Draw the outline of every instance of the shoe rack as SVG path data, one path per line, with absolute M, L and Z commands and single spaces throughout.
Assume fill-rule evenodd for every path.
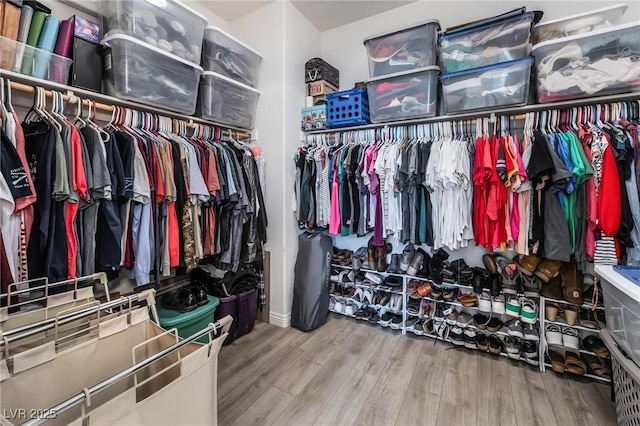
M 349 287 L 368 289 L 375 291 L 388 291 L 402 296 L 403 303 L 400 310 L 384 306 L 368 304 L 378 312 L 381 318 L 387 311 L 402 316 L 401 328 L 388 328 L 401 331 L 402 335 L 414 334 L 407 325 L 410 320 L 416 318 L 422 321 L 430 319 L 407 311 L 408 294 L 407 287 L 412 280 L 434 284 L 431 280 L 406 274 L 388 273 L 365 269 L 360 269 L 362 273 L 370 272 L 383 277 L 394 276 L 402 278 L 402 288 L 397 290 L 390 290 L 385 286 L 373 286 L 358 284 L 353 282 L 341 283 Z M 427 296 L 420 298 L 435 303 L 445 303 L 456 309 L 460 313 L 464 311 L 472 316 L 481 312 L 479 306 L 465 306 L 455 299 L 448 301 Z M 543 372 L 539 357 L 541 341 L 537 341 L 538 349 L 538 359 L 534 360 L 525 357 L 524 353 L 508 354 L 504 345 L 500 353 L 493 353 L 497 355 L 526 363 L 535 366 Z M 506 325 L 497 331 L 483 330 L 474 325 L 472 320 L 470 324 L 461 329 L 471 329 L 477 334 L 481 333 L 487 336 L 497 336 L 502 340 L 509 336 Z M 429 334 L 425 333 L 417 336 L 448 342 L 457 347 L 462 347 L 472 350 L 480 350 L 463 344 L 455 344 L 449 336 L 441 336 L 435 333 Z M 453 288 L 473 293 L 473 287 L 454 283 L 435 284 L 440 288 L 447 289 Z M 353 303 L 359 308 L 367 304 L 348 297 L 332 294 L 335 299 L 344 303 Z M 500 318 L 504 325 L 510 318 L 507 314 L 491 314 L 482 311 L 484 315 Z M 351 266 L 332 264 L 334 269 L 348 272 L 352 270 Z M 355 315 L 349 315 L 343 311 L 338 312 L 329 308 L 331 312 L 355 318 Z M 456 325 L 448 324 L 450 329 Z M 538 334 L 541 338 L 541 330 L 538 330 Z
M 549 304 L 553 304 L 581 310 L 592 310 L 604 312 L 604 306 L 600 305 L 584 304 L 578 305 L 563 300 L 544 297 L 540 298 L 540 343 L 540 350 L 539 359 L 543 361 L 540 365 L 542 372 L 552 369 L 552 365 L 547 355 L 547 350 L 552 350 L 564 355 L 567 352 L 572 352 L 598 358 L 597 354 L 583 348 L 582 343 L 583 339 L 590 335 L 595 335 L 600 336 L 600 328 L 591 328 L 580 325 L 580 312 L 574 325 L 569 325 L 566 319 L 560 317 L 560 313 L 554 321 L 548 320 L 546 309 Z M 567 329 L 572 329 L 576 331 L 580 337 L 579 342 L 579 351 L 562 345 L 549 345 L 547 337 L 547 328 L 551 325 L 559 326 L 561 332 Z M 594 374 L 588 363 L 585 363 L 587 368 L 587 373 L 583 375 L 577 375 L 606 383 L 611 383 L 611 379 Z M 568 371 L 564 372 L 568 375 L 576 375 Z

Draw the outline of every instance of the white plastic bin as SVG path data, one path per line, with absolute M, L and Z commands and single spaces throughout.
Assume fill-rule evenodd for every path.
M 640 287 L 615 271 L 612 266 L 597 265 L 594 270 L 600 279 L 603 292 L 607 329 L 615 340 L 635 363 L 640 365 Z
M 259 68 L 263 57 L 245 44 L 216 27 L 208 26 L 205 31 L 203 49 L 203 66 L 204 70 L 218 73 L 231 78 L 239 82 L 255 88 L 257 84 L 259 72 Z
M 437 108 L 439 66 L 431 66 L 412 71 L 403 72 L 367 80 L 366 84 L 369 106 L 370 122 L 375 123 L 436 116 Z
M 46 50 L 36 48 L 4 37 L 0 37 L 0 68 L 13 71 L 62 84 L 67 84 L 69 80 L 69 73 L 72 62 L 71 59 L 52 53 Z
M 586 33 L 591 31 L 618 25 L 627 8 L 627 4 L 623 3 L 606 7 L 541 23 L 535 26 L 532 33 L 532 39 L 534 44 L 559 38 Z
M 167 52 L 193 63 L 200 65 L 202 44 L 205 28 L 208 23 L 206 17 L 177 0 L 98 0 L 102 24 L 103 39 L 120 34 L 129 35 Z
M 450 73 L 523 58 L 529 55 L 531 48 L 530 38 L 532 25 L 534 18 L 534 12 L 527 12 L 519 15 L 476 26 L 469 26 L 461 29 L 443 33 L 439 39 L 442 69 L 443 73 Z
M 364 40 L 364 45 L 366 46 L 369 60 L 369 76 L 372 78 L 436 65 L 437 59 L 436 51 L 437 43 L 437 35 L 440 28 L 439 20 L 430 20 L 424 22 L 383 34 L 369 37 Z
M 195 112 L 199 79 L 203 71 L 201 67 L 142 42 L 132 37 L 124 35 L 116 35 L 103 40 L 104 44 L 111 48 L 111 52 L 106 54 L 104 62 L 105 72 L 104 88 L 106 93 L 119 98 L 138 102 L 190 115 Z
M 204 72 L 200 86 L 199 115 L 204 118 L 212 120 L 222 124 L 248 129 L 252 129 L 254 127 L 257 104 L 260 92 L 255 89 L 217 73 L 211 72 Z
M 530 74 L 534 58 L 528 57 L 523 59 L 442 75 L 440 78 L 445 106 L 447 113 L 451 114 L 498 107 L 523 105 L 527 104 L 529 91 Z
M 630 23 L 577 35 L 547 41 L 535 45 L 532 50 L 536 63 L 536 78 L 539 103 L 544 103 L 585 97 L 624 93 L 640 88 L 640 61 L 637 56 L 640 51 L 640 21 Z

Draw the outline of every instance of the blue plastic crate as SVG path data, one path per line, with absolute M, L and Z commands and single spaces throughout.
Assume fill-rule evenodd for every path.
M 357 88 L 351 90 L 326 94 L 327 104 L 327 127 L 331 128 L 336 127 L 370 124 L 368 99 L 366 89 Z

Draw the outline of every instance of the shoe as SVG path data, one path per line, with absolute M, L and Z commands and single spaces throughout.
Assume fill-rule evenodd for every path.
M 569 327 L 562 327 L 562 345 L 567 348 L 573 349 L 579 352 L 580 346 L 580 337 L 579 333 L 576 329 Z
M 585 354 L 582 354 L 582 359 L 589 368 L 589 369 L 593 375 L 611 380 L 611 368 L 608 364 L 604 359 Z
M 496 296 L 500 294 L 502 287 L 500 277 L 500 275 L 496 274 L 491 274 L 486 282 L 486 284 L 489 288 L 491 296 Z
M 583 375 L 587 373 L 587 367 L 585 363 L 580 358 L 578 354 L 568 351 L 565 354 L 565 370 L 573 374 L 579 375 Z
M 523 287 L 523 292 L 525 297 L 531 297 L 536 298 L 540 297 L 540 282 L 539 278 L 535 276 L 528 276 L 521 273 L 521 280 Z
M 394 289 L 399 289 L 401 288 L 403 284 L 403 280 L 401 277 L 397 276 L 387 276 L 384 280 L 384 285 L 385 285 Z
M 548 259 L 543 259 L 538 266 L 534 272 L 534 274 L 544 282 L 549 282 L 553 278 L 559 275 L 561 267 L 563 263 L 561 261 Z
M 426 299 L 422 299 L 420 302 L 419 312 L 419 316 L 423 318 L 427 317 L 431 317 L 434 315 L 435 311 L 435 303 Z
M 431 278 L 434 282 L 439 284 L 442 283 L 442 274 L 444 267 L 444 262 L 449 258 L 449 254 L 445 250 L 441 248 L 436 251 L 431 258 L 429 265 L 429 274 Z
M 406 310 L 408 314 L 413 315 L 419 315 L 420 313 L 421 300 L 417 299 L 413 299 L 409 298 L 406 305 Z
M 510 336 L 519 338 L 523 338 L 523 329 L 521 321 L 519 319 L 515 319 L 506 322 L 505 325 L 506 326 L 508 331 L 507 332 Z
M 563 346 L 562 328 L 558 325 L 554 324 L 549 324 L 546 326 L 545 335 L 547 344 L 551 346 Z
M 195 283 L 189 286 L 195 298 L 198 307 L 203 306 L 209 303 L 209 301 L 206 289 L 203 285 Z
M 334 312 L 341 314 L 345 313 L 344 312 L 344 302 L 340 300 L 336 300 L 335 304 L 334 305 Z
M 358 309 L 358 305 L 354 302 L 348 302 L 346 306 L 345 305 L 344 314 L 347 316 L 354 317 L 355 315 L 355 313 Z
M 495 257 L 493 254 L 486 254 L 482 256 L 483 263 L 486 269 L 491 275 L 495 275 L 499 274 L 499 271 L 498 266 L 496 262 Z
M 459 292 L 458 288 L 448 288 L 443 290 L 442 300 L 447 301 L 452 301 L 456 299 L 459 293 Z
M 191 312 L 198 307 L 196 296 L 192 290 L 188 287 L 184 287 L 166 294 L 162 298 L 162 305 L 167 309 L 177 311 L 181 313 Z
M 565 300 L 571 303 L 579 305 L 583 304 L 583 280 L 582 273 L 577 268 L 577 264 L 573 262 L 566 262 L 568 263 L 563 263 L 560 269 L 560 274 L 564 285 L 563 290 L 563 296 Z
M 526 362 L 532 365 L 539 366 L 539 357 L 538 346 L 536 342 L 530 341 L 521 341 L 521 349 L 524 356 Z
M 578 320 L 579 308 L 576 306 L 567 305 L 563 308 L 562 313 L 562 315 L 567 323 L 568 325 L 572 326 L 576 324 Z
M 501 339 L 497 336 L 495 335 L 491 335 L 488 337 L 489 347 L 489 351 L 491 354 L 498 355 L 503 351 L 503 343 Z
M 432 335 L 434 332 L 434 322 L 431 318 L 423 323 L 423 335 Z
M 416 290 L 416 293 L 421 297 L 427 297 L 432 291 L 432 287 L 430 283 L 425 281 L 426 282 L 421 282 L 418 286 Z
M 562 278 L 558 275 L 552 279 L 547 282 L 542 284 L 541 295 L 547 298 L 556 299 L 563 299 L 562 284 Z
M 414 335 L 420 336 L 424 335 L 423 324 L 424 326 L 424 321 L 420 320 L 418 320 L 413 326 L 413 327 L 407 330 L 413 332 Z
M 501 255 L 495 255 L 494 258 L 498 268 L 501 277 L 502 285 L 502 291 L 506 294 L 517 294 L 517 287 L 518 269 L 516 263 Z
M 497 332 L 501 330 L 503 326 L 503 322 L 493 316 L 485 326 L 488 331 L 493 332 Z
M 549 350 L 548 353 L 549 360 L 551 361 L 552 366 L 552 370 L 560 374 L 564 374 L 565 370 L 565 360 L 564 356 L 560 353 L 555 351 Z
M 476 346 L 478 350 L 483 351 L 488 351 L 489 349 L 489 344 L 488 339 L 486 335 L 482 333 L 476 333 Z
M 419 247 L 418 251 L 421 255 L 422 253 L 423 259 L 422 266 L 416 275 L 419 277 L 424 278 L 428 278 L 430 277 L 429 270 L 429 264 L 431 260 L 431 256 L 426 252 L 420 248 Z
M 359 272 L 362 267 L 362 261 L 360 257 L 354 255 L 353 254 L 351 258 L 351 262 L 352 270 L 355 272 Z
M 556 303 L 550 302 L 546 302 L 545 305 L 545 316 L 546 320 L 553 322 L 555 322 L 559 313 L 563 311 L 560 305 Z
M 471 322 L 472 322 L 473 318 L 469 313 L 463 311 L 458 314 L 456 324 L 461 328 L 466 329 Z
M 535 255 L 522 255 L 513 259 L 520 272 L 524 274 L 529 276 L 533 275 L 535 271 L 543 259 Z
M 391 257 L 391 262 L 386 272 L 388 273 L 397 274 L 401 272 L 400 269 L 400 259 L 401 255 L 399 254 L 392 254 Z
M 525 340 L 532 341 L 538 341 L 540 340 L 538 328 L 536 327 L 532 324 L 528 324 L 524 326 L 523 331 L 523 337 Z
M 413 258 L 407 270 L 407 274 L 409 275 L 416 276 L 417 272 L 422 268 L 423 261 L 424 259 L 423 255 L 419 252 L 417 252 L 413 257 Z
M 478 299 L 474 294 L 460 294 L 457 299 L 464 307 L 472 307 L 476 306 Z
M 371 324 L 378 324 L 381 318 L 379 311 L 380 310 L 375 310 L 372 308 L 370 308 L 370 315 L 368 319 L 368 322 Z M 393 317 L 392 320 L 393 322 Z
M 381 317 L 378 323 L 382 326 L 384 327 L 388 327 L 394 315 L 390 312 L 386 311 Z
M 464 344 L 464 339 L 463 330 L 459 327 L 455 326 L 453 327 L 452 327 L 449 333 L 449 339 L 454 345 L 459 346 L 463 346 Z
M 365 300 L 363 300 L 364 296 L 364 292 L 363 288 L 359 287 L 358 287 L 355 292 L 355 293 L 352 298 L 356 301 L 361 303 Z
M 362 301 L 363 303 L 372 304 L 373 304 L 373 299 L 374 295 L 373 290 L 369 289 L 365 289 L 363 292 Z M 379 304 L 383 304 L 383 300 L 379 301 L 382 302 Z M 360 290 L 360 289 L 361 288 L 357 289 Z M 384 294 L 383 297 L 384 299 Z
M 477 328 L 481 330 L 485 330 L 486 329 L 486 325 L 489 323 L 490 319 L 489 317 L 481 314 L 477 314 L 473 316 L 474 322 L 474 323 Z
M 369 272 L 365 273 L 365 278 L 369 280 L 376 285 L 380 285 L 384 282 L 384 277 L 378 274 L 372 272 Z
M 517 296 L 510 296 L 507 301 L 506 306 L 506 315 L 516 318 L 520 318 L 520 312 L 521 308 L 520 301 Z
M 389 325 L 389 328 L 396 330 L 397 330 L 401 329 L 402 325 L 402 316 L 398 315 L 394 315 Z
M 473 291 L 477 294 L 481 294 L 485 286 L 485 282 L 488 275 L 484 269 L 478 268 L 474 268 L 472 283 Z
M 458 315 L 458 311 L 452 308 L 446 311 L 450 313 L 446 314 L 445 319 L 445 320 L 447 324 L 452 325 L 456 325 L 457 323 Z
M 336 310 L 335 309 L 335 305 L 336 301 L 334 296 L 330 296 L 329 306 L 329 310 L 332 311 Z
M 526 298 L 521 298 L 520 305 L 520 318 L 522 322 L 530 324 L 534 324 L 537 320 L 538 316 L 538 306 L 536 302 L 530 299 Z
M 472 329 L 466 329 L 463 333 L 463 339 L 464 345 L 466 348 L 473 349 L 477 349 L 476 340 L 476 332 Z
M 504 297 L 505 296 L 499 295 L 493 297 L 492 302 L 492 306 L 491 308 L 493 313 L 498 315 L 505 314 L 505 302 Z
M 442 287 L 438 287 L 433 284 L 431 286 L 431 292 L 430 297 L 437 300 L 441 300 L 443 295 L 443 291 L 444 291 Z
M 413 331 L 415 324 L 419 322 L 419 318 L 411 318 L 406 321 L 405 326 L 408 332 L 409 331 Z
M 581 309 L 579 316 L 579 324 L 583 327 L 596 330 L 600 328 L 599 324 L 594 311 L 590 309 Z
M 509 358 L 519 360 L 520 358 L 520 354 L 521 346 L 519 340 L 511 336 L 507 336 L 504 340 L 505 350 Z
M 437 336 L 446 341 L 450 340 L 449 339 L 450 332 L 450 328 L 448 324 L 445 323 L 447 322 L 441 321 L 434 321 L 434 332 L 435 332 Z
M 478 308 L 480 312 L 484 312 L 489 313 L 491 312 L 491 308 L 492 302 L 491 298 L 488 293 L 484 292 L 485 293 L 482 293 L 478 299 Z
M 594 335 L 588 335 L 583 341 L 584 350 L 585 349 L 591 352 L 595 353 L 595 355 L 601 358 L 610 358 L 611 354 L 603 342 L 598 336 Z
M 413 245 L 409 242 L 404 248 L 400 259 L 399 268 L 402 272 L 407 272 L 408 269 L 412 261 L 415 254 L 415 249 Z

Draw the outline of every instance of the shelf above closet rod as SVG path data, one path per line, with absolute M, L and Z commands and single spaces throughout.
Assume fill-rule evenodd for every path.
M 461 121 L 473 120 L 478 118 L 482 118 L 500 116 L 509 116 L 513 119 L 524 119 L 526 113 L 553 110 L 558 110 L 582 106 L 640 100 L 640 92 L 633 92 L 624 94 L 612 95 L 556 102 L 547 104 L 534 104 L 517 107 L 490 109 L 454 115 L 448 115 L 391 122 L 348 127 L 335 128 L 305 132 L 306 135 L 334 133 L 355 130 L 378 129 L 389 127 L 442 122 Z
M 84 105 L 88 105 L 88 100 L 93 100 L 97 102 L 96 108 L 102 111 L 109 112 L 113 111 L 114 106 L 119 106 L 123 107 L 187 121 L 188 123 L 187 127 L 192 128 L 194 123 L 218 127 L 227 130 L 234 131 L 240 139 L 253 139 L 250 131 L 192 116 L 188 116 L 162 109 L 157 108 L 134 102 L 127 101 L 110 96 L 66 85 L 56 83 L 41 79 L 6 70 L 0 68 L 0 76 L 11 80 L 11 85 L 12 89 L 27 93 L 35 93 L 35 87 L 41 87 L 45 89 L 45 95 L 50 98 L 52 95 L 51 90 L 57 91 L 63 94 L 65 102 L 73 103 L 68 95 L 71 94 L 83 99 Z

